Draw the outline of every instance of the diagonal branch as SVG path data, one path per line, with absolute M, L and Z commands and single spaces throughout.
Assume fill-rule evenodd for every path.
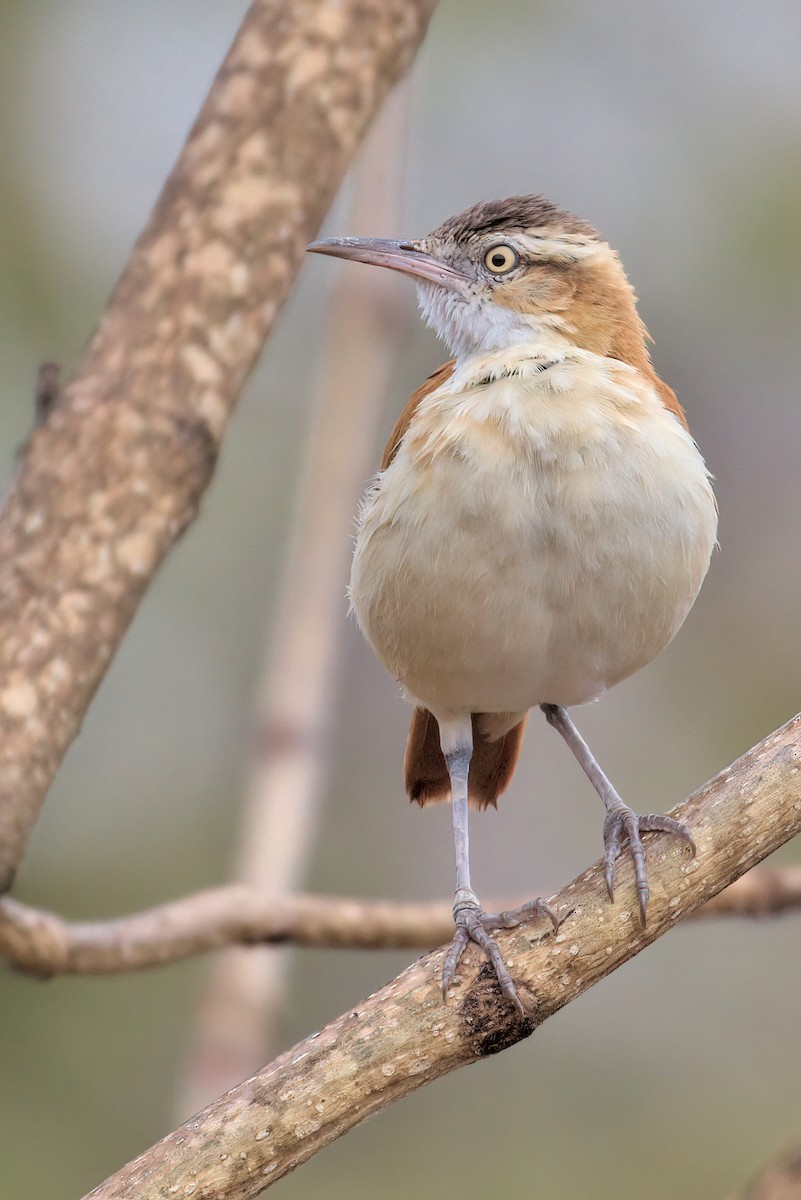
M 281 945 L 288 944 L 319 948 L 380 949 L 429 949 L 448 940 L 453 931 L 452 902 L 399 903 L 320 895 L 276 895 L 243 885 L 235 884 L 209 889 L 121 918 L 92 922 L 67 921 L 59 915 L 21 903 L 10 897 L 0 900 L 0 956 L 17 970 L 40 978 L 69 975 L 118 973 L 163 965 L 227 946 Z M 751 917 L 801 911 L 801 866 L 778 868 L 755 868 L 693 913 L 691 919 L 725 916 Z M 516 908 L 524 898 L 489 901 L 489 910 Z
M 254 0 L 71 383 L 54 400 L 29 440 L 0 521 L 0 893 L 10 887 L 43 798 L 158 564 L 196 514 L 231 411 L 356 147 L 385 95 L 405 72 L 423 36 L 436 0 Z
M 521 995 L 537 1010 L 524 1020 L 502 999 L 494 976 L 475 952 L 468 953 L 460 983 L 443 1006 L 436 980 L 444 959 L 441 949 L 423 957 L 381 990 L 232 1090 L 91 1192 L 92 1200 L 158 1200 L 181 1194 L 243 1200 L 255 1196 L 367 1117 L 424 1084 L 529 1037 L 539 1024 L 659 937 L 801 830 L 801 717 L 794 718 L 675 809 L 672 815 L 687 823 L 699 848 L 694 861 L 674 841 L 649 839 L 651 902 L 647 929 L 638 928 L 630 864 L 623 866 L 616 905 L 607 902 L 599 863 L 571 883 L 553 900 L 564 921 L 558 935 L 549 932 L 544 921 L 499 934 L 499 941 Z

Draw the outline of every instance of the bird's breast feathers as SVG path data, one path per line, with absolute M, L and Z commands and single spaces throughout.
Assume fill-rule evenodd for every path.
M 672 638 L 689 610 L 706 573 L 716 534 L 716 507 L 705 465 L 688 431 L 662 403 L 652 383 L 630 365 L 557 344 L 552 349 L 519 347 L 468 359 L 418 404 L 392 461 L 367 494 L 362 510 L 351 581 L 352 601 L 361 626 L 380 658 L 413 696 L 434 710 L 521 711 L 541 702 L 572 704 L 589 700 L 648 661 Z

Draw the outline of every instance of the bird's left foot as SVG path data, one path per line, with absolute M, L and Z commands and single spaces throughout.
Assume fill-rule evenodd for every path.
M 502 993 L 524 1018 L 527 1014 L 496 941 L 492 934 L 495 930 L 514 928 L 527 918 L 537 913 L 546 915 L 558 931 L 559 919 L 552 907 L 545 900 L 538 898 L 515 909 L 497 914 L 484 913 L 474 893 L 458 894 L 453 910 L 456 932 L 450 944 L 442 969 L 441 986 L 444 999 L 454 981 L 458 965 L 470 941 L 474 942 L 482 948 L 495 973 Z
M 694 858 L 696 851 L 696 845 L 687 826 L 666 815 L 654 814 L 640 816 L 621 802 L 609 811 L 603 827 L 603 837 L 605 849 L 604 862 L 604 876 L 610 900 L 614 900 L 617 860 L 626 845 L 633 862 L 641 926 L 645 926 L 649 890 L 643 842 L 640 834 L 648 832 L 662 832 L 677 837 L 690 847 Z

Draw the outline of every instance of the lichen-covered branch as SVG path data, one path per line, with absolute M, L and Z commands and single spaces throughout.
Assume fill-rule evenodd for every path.
M 424 956 L 385 987 L 245 1081 L 95 1189 L 91 1200 L 163 1200 L 176 1195 L 248 1200 L 367 1117 L 429 1081 L 507 1047 L 530 1035 L 544 1020 L 655 940 L 801 830 L 801 717 L 795 717 L 674 810 L 672 815 L 687 823 L 699 848 L 695 860 L 673 839 L 647 838 L 652 892 L 647 929 L 638 927 L 630 864 L 623 865 L 615 904 L 609 903 L 598 863 L 553 898 L 563 922 L 556 936 L 544 919 L 497 935 L 520 994 L 531 1007 L 531 1017 L 523 1020 L 501 996 L 495 976 L 474 948 L 462 962 L 460 982 L 444 1005 L 437 984 L 445 950 Z
M 159 562 L 194 516 L 209 480 L 228 417 L 357 145 L 386 93 L 405 72 L 422 38 L 436 0 L 255 0 L 71 382 L 48 405 L 27 446 L 0 519 L 0 893 L 9 888 L 46 790 Z
M 319 895 L 276 895 L 243 885 L 229 885 L 206 890 L 122 918 L 92 922 L 67 921 L 59 915 L 23 904 L 10 897 L 0 900 L 0 957 L 17 970 L 43 979 L 66 974 L 102 974 L 123 972 L 158 966 L 231 945 L 293 945 L 322 948 L 377 949 L 429 949 L 449 939 L 453 926 L 451 902 L 399 903 Z M 755 917 L 801 910 L 801 867 L 759 868 L 742 877 L 692 914 L 692 920 L 720 916 Z M 489 901 L 490 911 L 517 907 L 525 898 Z

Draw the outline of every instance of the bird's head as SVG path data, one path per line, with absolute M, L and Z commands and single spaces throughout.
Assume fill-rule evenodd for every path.
M 309 250 L 382 266 L 412 275 L 417 280 L 419 301 L 425 319 L 458 357 L 497 350 L 520 342 L 568 344 L 638 364 L 645 351 L 645 331 L 636 312 L 634 295 L 615 252 L 588 223 L 562 210 L 543 197 L 534 195 L 480 203 L 448 220 L 423 239 L 411 241 L 359 238 L 330 238 L 310 244 Z

